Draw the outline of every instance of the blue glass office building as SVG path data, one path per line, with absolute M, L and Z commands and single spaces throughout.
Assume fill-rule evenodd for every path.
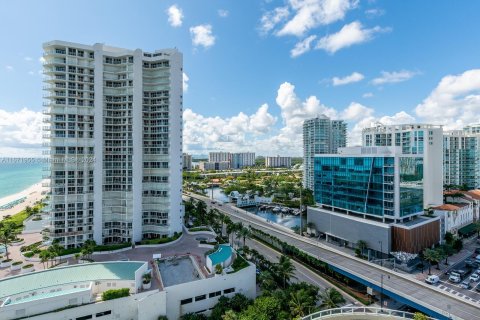
M 409 157 L 394 155 L 390 156 L 382 155 L 357 154 L 353 155 L 342 154 L 340 155 L 316 155 L 314 163 L 314 194 L 316 202 L 326 207 L 330 207 L 336 211 L 377 217 L 386 220 L 399 221 L 403 218 L 423 211 L 423 157 Z

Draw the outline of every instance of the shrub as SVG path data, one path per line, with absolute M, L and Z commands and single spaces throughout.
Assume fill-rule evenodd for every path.
M 122 288 L 120 289 L 114 289 L 108 290 L 102 293 L 102 300 L 105 301 L 119 298 L 126 297 L 130 295 L 129 289 L 127 288 Z
M 34 267 L 33 266 L 33 264 L 28 264 L 24 266 L 23 265 L 22 269 L 26 269 Z
M 16 238 L 10 242 L 15 243 L 16 243 L 24 241 L 24 239 L 22 238 Z
M 152 276 L 151 275 L 150 273 L 147 273 L 143 275 L 143 283 L 146 284 L 150 283 L 151 281 Z
M 23 263 L 23 261 L 16 261 L 11 264 L 15 266 L 18 265 L 19 265 Z
M 244 268 L 249 266 L 248 262 L 246 261 L 245 260 L 242 256 L 238 255 L 237 256 L 234 261 L 232 265 L 232 267 L 234 270 L 234 272 L 238 271 Z
M 153 244 L 162 244 L 166 243 L 171 242 L 178 239 L 182 234 L 183 233 L 179 233 L 175 232 L 173 236 L 173 237 L 162 238 L 152 239 L 146 239 L 141 241 L 140 244 L 148 244 L 146 245 Z
M 29 252 L 25 252 L 23 255 L 27 258 L 30 258 L 34 256 L 35 254 L 35 253 L 31 251 L 27 251 Z
M 10 262 L 13 260 L 11 259 L 5 259 L 0 262 L 4 263 Z

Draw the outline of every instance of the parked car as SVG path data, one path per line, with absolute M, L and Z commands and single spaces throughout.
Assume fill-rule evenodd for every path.
M 480 247 L 477 247 L 475 250 L 476 255 L 477 254 L 480 254 Z
M 428 276 L 425 280 L 425 282 L 430 284 L 434 284 L 438 283 L 440 279 L 439 278 L 437 275 L 432 275 Z
M 463 279 L 467 276 L 468 272 L 464 270 L 460 269 L 453 271 L 459 275 L 461 279 Z
M 471 284 L 470 280 L 464 280 L 460 285 L 461 288 L 465 289 L 469 289 L 471 288 Z
M 454 283 L 460 283 L 462 279 L 461 278 L 459 274 L 452 272 L 451 272 L 448 280 Z
M 476 273 L 473 273 L 469 278 L 471 281 L 476 282 L 480 280 L 480 275 Z
M 480 255 L 477 255 L 475 259 L 476 261 L 476 262 L 480 263 Z
M 476 287 L 475 289 L 476 291 L 480 292 L 480 282 Z
M 473 268 L 475 263 L 475 261 L 471 259 L 467 259 L 463 262 L 465 262 L 465 266 L 468 268 Z

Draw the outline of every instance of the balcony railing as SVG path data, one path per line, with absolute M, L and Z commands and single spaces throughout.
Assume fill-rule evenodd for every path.
M 342 319 L 344 316 L 346 319 L 350 319 L 354 316 L 366 316 L 368 320 L 370 315 L 372 319 L 383 319 L 382 315 L 389 318 L 395 318 L 414 319 L 415 315 L 416 314 L 403 311 L 382 308 L 366 307 L 344 307 L 332 309 L 324 310 L 314 313 L 302 318 L 302 320 L 330 319 Z M 434 318 L 426 317 L 425 319 L 435 320 Z

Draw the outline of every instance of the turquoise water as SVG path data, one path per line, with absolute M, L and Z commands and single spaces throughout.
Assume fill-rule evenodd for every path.
M 231 256 L 232 252 L 232 248 L 228 245 L 220 245 L 218 250 L 208 256 L 211 260 L 212 262 L 212 266 L 214 266 L 225 261 Z
M 43 172 L 41 168 L 45 165 L 41 163 L 4 163 L 0 157 L 0 198 L 17 193 L 42 180 L 42 176 Z

